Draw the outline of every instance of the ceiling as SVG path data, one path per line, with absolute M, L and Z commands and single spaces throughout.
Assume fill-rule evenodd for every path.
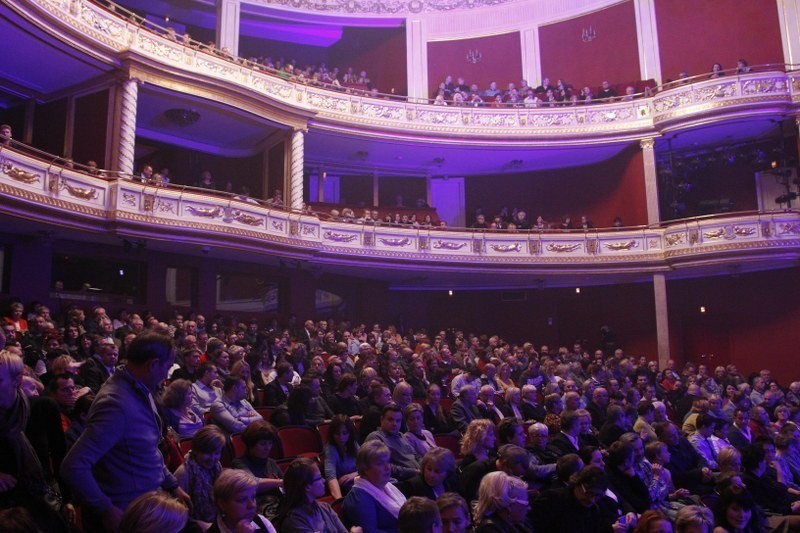
M 77 52 L 69 46 L 55 42 L 28 24 L 24 24 L 8 6 L 0 2 L 0 33 L 3 43 L 3 54 L 0 63 L 0 109 L 19 103 L 20 99 L 34 98 L 40 101 L 47 101 L 60 92 L 86 83 L 111 72 L 115 66 L 112 62 L 90 57 L 83 53 Z M 14 53 L 23 49 L 25 53 Z

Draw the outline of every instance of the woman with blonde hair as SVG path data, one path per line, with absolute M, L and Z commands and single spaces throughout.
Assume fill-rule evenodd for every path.
M 497 372 L 495 376 L 495 381 L 502 391 L 505 392 L 511 388 L 516 387 L 515 383 L 511 377 L 511 365 L 508 363 L 501 363 L 498 368 Z
M 185 504 L 163 492 L 153 491 L 144 494 L 135 499 L 128 507 L 123 514 L 119 528 L 119 533 L 180 533 L 186 525 L 190 514 Z
M 520 479 L 509 475 L 501 471 L 488 473 L 481 481 L 478 496 L 478 503 L 474 511 L 475 524 L 477 524 L 476 533 L 505 533 L 531 531 L 525 524 L 529 508 L 529 503 L 526 483 Z
M 488 460 L 490 452 L 495 448 L 496 441 L 496 437 L 494 424 L 490 421 L 485 419 L 476 419 L 469 424 L 461 441 L 461 452 L 463 459 L 461 464 L 462 469 L 477 460 Z
M 217 511 L 217 519 L 205 533 L 225 533 L 237 531 L 260 531 L 270 533 L 276 533 L 275 527 L 264 517 L 257 513 L 256 498 L 256 489 L 259 482 L 251 474 L 243 470 L 227 469 L 220 474 L 213 487 L 214 501 Z
M 397 531 L 399 512 L 406 499 L 400 491 L 390 483 L 391 473 L 390 451 L 382 441 L 373 440 L 365 443 L 359 450 L 357 458 L 357 468 L 359 476 L 355 481 L 352 489 L 345 498 L 342 509 L 345 527 L 360 526 L 367 533 L 387 533 Z
M 251 366 L 243 359 L 236 361 L 231 368 L 231 376 L 241 378 L 245 383 L 245 399 L 252 404 L 255 402 L 255 386 L 251 374 Z
M 521 422 L 525 421 L 521 409 L 521 402 L 522 400 L 521 389 L 517 387 L 510 387 L 505 390 L 505 405 L 502 410 L 505 416 L 515 418 Z
M 711 533 L 714 529 L 714 518 L 712 512 L 709 508 L 696 505 L 689 505 L 678 510 L 675 521 L 675 529 L 676 533 Z
M 729 474 L 741 475 L 741 454 L 734 446 L 725 446 L 720 451 L 717 457 L 720 473 L 721 475 L 731 473 Z

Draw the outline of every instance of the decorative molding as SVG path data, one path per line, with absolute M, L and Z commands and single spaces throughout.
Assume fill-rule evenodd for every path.
M 439 240 L 436 240 L 433 245 L 433 248 L 439 250 L 449 250 L 453 251 L 461 249 L 468 244 L 464 242 L 457 243 Z
M 385 238 L 379 238 L 378 240 L 383 244 L 387 246 L 396 247 L 404 247 L 411 244 L 411 239 L 407 237 L 397 238 L 393 239 Z
M 568 244 L 566 243 L 562 244 L 554 243 L 550 243 L 545 247 L 549 251 L 559 253 L 570 253 L 576 250 L 582 246 L 579 244 Z
M 510 244 L 502 244 L 504 245 L 496 244 L 491 244 L 490 246 L 495 252 L 504 253 L 511 253 L 509 252 L 518 253 L 521 251 L 522 247 L 520 243 L 514 243 Z
M 9 162 L 3 162 L 1 169 L 2 173 L 8 176 L 12 179 L 21 183 L 30 184 L 36 183 L 41 181 L 41 175 L 36 173 L 28 172 L 14 166 Z
M 258 3 L 318 13 L 322 12 L 349 15 L 386 15 L 417 14 L 425 12 L 448 12 L 459 10 L 473 9 L 503 4 L 512 0 L 258 0 Z
M 194 216 L 198 217 L 209 218 L 219 218 L 223 213 L 223 209 L 219 206 L 211 208 L 203 208 L 191 206 L 187 206 L 185 210 Z
M 346 234 L 338 233 L 330 231 L 325 231 L 323 237 L 327 240 L 338 242 L 343 242 L 348 243 L 353 241 L 357 239 L 359 235 L 353 234 Z
M 629 241 L 614 243 L 604 243 L 604 246 L 608 249 L 614 251 L 621 251 L 630 250 L 638 247 L 638 242 L 634 240 L 629 240 Z

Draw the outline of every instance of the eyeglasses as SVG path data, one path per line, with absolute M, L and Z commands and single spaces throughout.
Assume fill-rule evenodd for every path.
M 515 499 L 510 499 L 510 503 L 516 503 L 521 505 L 528 506 L 529 504 L 529 500 L 527 499 L 523 499 L 513 498 Z

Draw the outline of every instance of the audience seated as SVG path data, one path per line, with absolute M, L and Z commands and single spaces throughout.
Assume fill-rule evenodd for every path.
M 262 515 L 291 531 L 298 520 L 326 530 L 342 531 L 319 497 L 343 498 L 344 523 L 368 531 L 399 531 L 405 497 L 440 499 L 442 522 L 462 531 L 470 523 L 460 497 L 481 502 L 481 485 L 487 478 L 509 479 L 539 497 L 528 506 L 523 498 L 501 499 L 475 515 L 484 531 L 508 530 L 585 531 L 632 529 L 639 515 L 644 529 L 677 515 L 676 525 L 704 520 L 684 509 L 697 498 L 724 500 L 730 484 L 743 484 L 741 528 L 730 513 L 716 525 L 725 530 L 757 531 L 764 510 L 771 527 L 794 527 L 800 511 L 800 457 L 796 382 L 784 390 L 765 369 L 746 382 L 735 368 L 717 368 L 712 379 L 705 366 L 688 364 L 670 391 L 661 386 L 674 373 L 645 358 L 626 358 L 623 351 L 586 353 L 582 347 L 534 350 L 532 344 L 512 345 L 495 336 L 466 335 L 457 331 L 407 336 L 376 324 L 373 331 L 332 320 L 310 323 L 307 346 L 294 326 L 227 323 L 222 316 L 206 323 L 203 315 L 177 316 L 162 323 L 155 316 L 128 330 L 123 318 L 115 329 L 134 338 L 118 362 L 115 344 L 107 340 L 94 343 L 83 365 L 57 347 L 42 366 L 42 349 L 60 322 L 37 306 L 29 329 L 19 333 L 10 321 L 6 349 L 0 352 L 0 414 L 28 404 L 31 421 L 22 433 L 11 427 L 7 435 L 25 435 L 29 449 L 5 439 L 3 458 L 34 453 L 43 477 L 64 490 L 63 515 L 44 512 L 49 492 L 20 482 L 19 465 L 0 458 L 0 513 L 25 505 L 33 522 L 48 522 L 47 532 L 68 528 L 73 491 L 87 532 L 118 523 L 129 503 L 159 486 L 192 505 L 189 528 L 205 525 L 224 531 Z M 320 467 L 306 460 L 295 462 L 285 477 L 277 461 L 283 452 L 274 425 L 264 421 L 245 397 L 263 395 L 269 386 L 275 394 L 288 391 L 288 401 L 273 411 L 273 421 L 327 429 Z M 246 452 L 231 465 L 251 475 L 257 512 L 237 513 L 228 508 L 232 492 L 250 492 L 245 477 L 212 499 L 212 487 L 227 475 L 219 461 L 241 442 Z M 162 465 L 157 443 L 169 435 L 195 440 L 174 477 Z M 76 342 L 83 328 L 105 333 L 106 311 L 97 307 L 88 320 L 79 313 L 66 313 L 63 326 Z M 437 446 L 433 435 L 451 430 L 462 436 L 460 465 L 450 450 Z M 98 459 L 93 446 L 118 432 L 129 433 Z M 402 375 L 417 377 L 425 390 L 424 401 L 412 403 L 414 384 L 402 381 Z M 98 387 L 97 397 L 78 394 L 82 374 Z M 203 406 L 234 441 L 214 426 L 203 426 Z M 410 501 L 409 523 L 430 512 Z M 188 346 L 175 367 L 166 347 Z M 176 520 L 183 520 L 179 507 L 153 502 Z M 442 395 L 453 389 L 457 397 L 446 416 Z M 39 374 L 10 351 L 21 352 L 29 345 L 27 360 L 43 372 Z M 152 384 L 157 396 L 134 387 L 136 378 Z M 74 443 L 63 468 L 59 468 L 67 442 Z M 232 369 L 221 390 L 217 373 Z M 115 471 L 114 483 L 94 475 Z M 122 452 L 135 439 L 137 454 Z M 247 381 L 251 362 L 259 379 Z M 687 418 L 666 416 L 686 408 Z M 20 370 L 6 370 L 15 356 Z M 161 388 L 169 371 L 174 379 Z M 133 415 L 134 425 L 120 422 Z M 724 390 L 727 404 L 716 397 Z M 130 483 L 141 479 L 141 490 Z

